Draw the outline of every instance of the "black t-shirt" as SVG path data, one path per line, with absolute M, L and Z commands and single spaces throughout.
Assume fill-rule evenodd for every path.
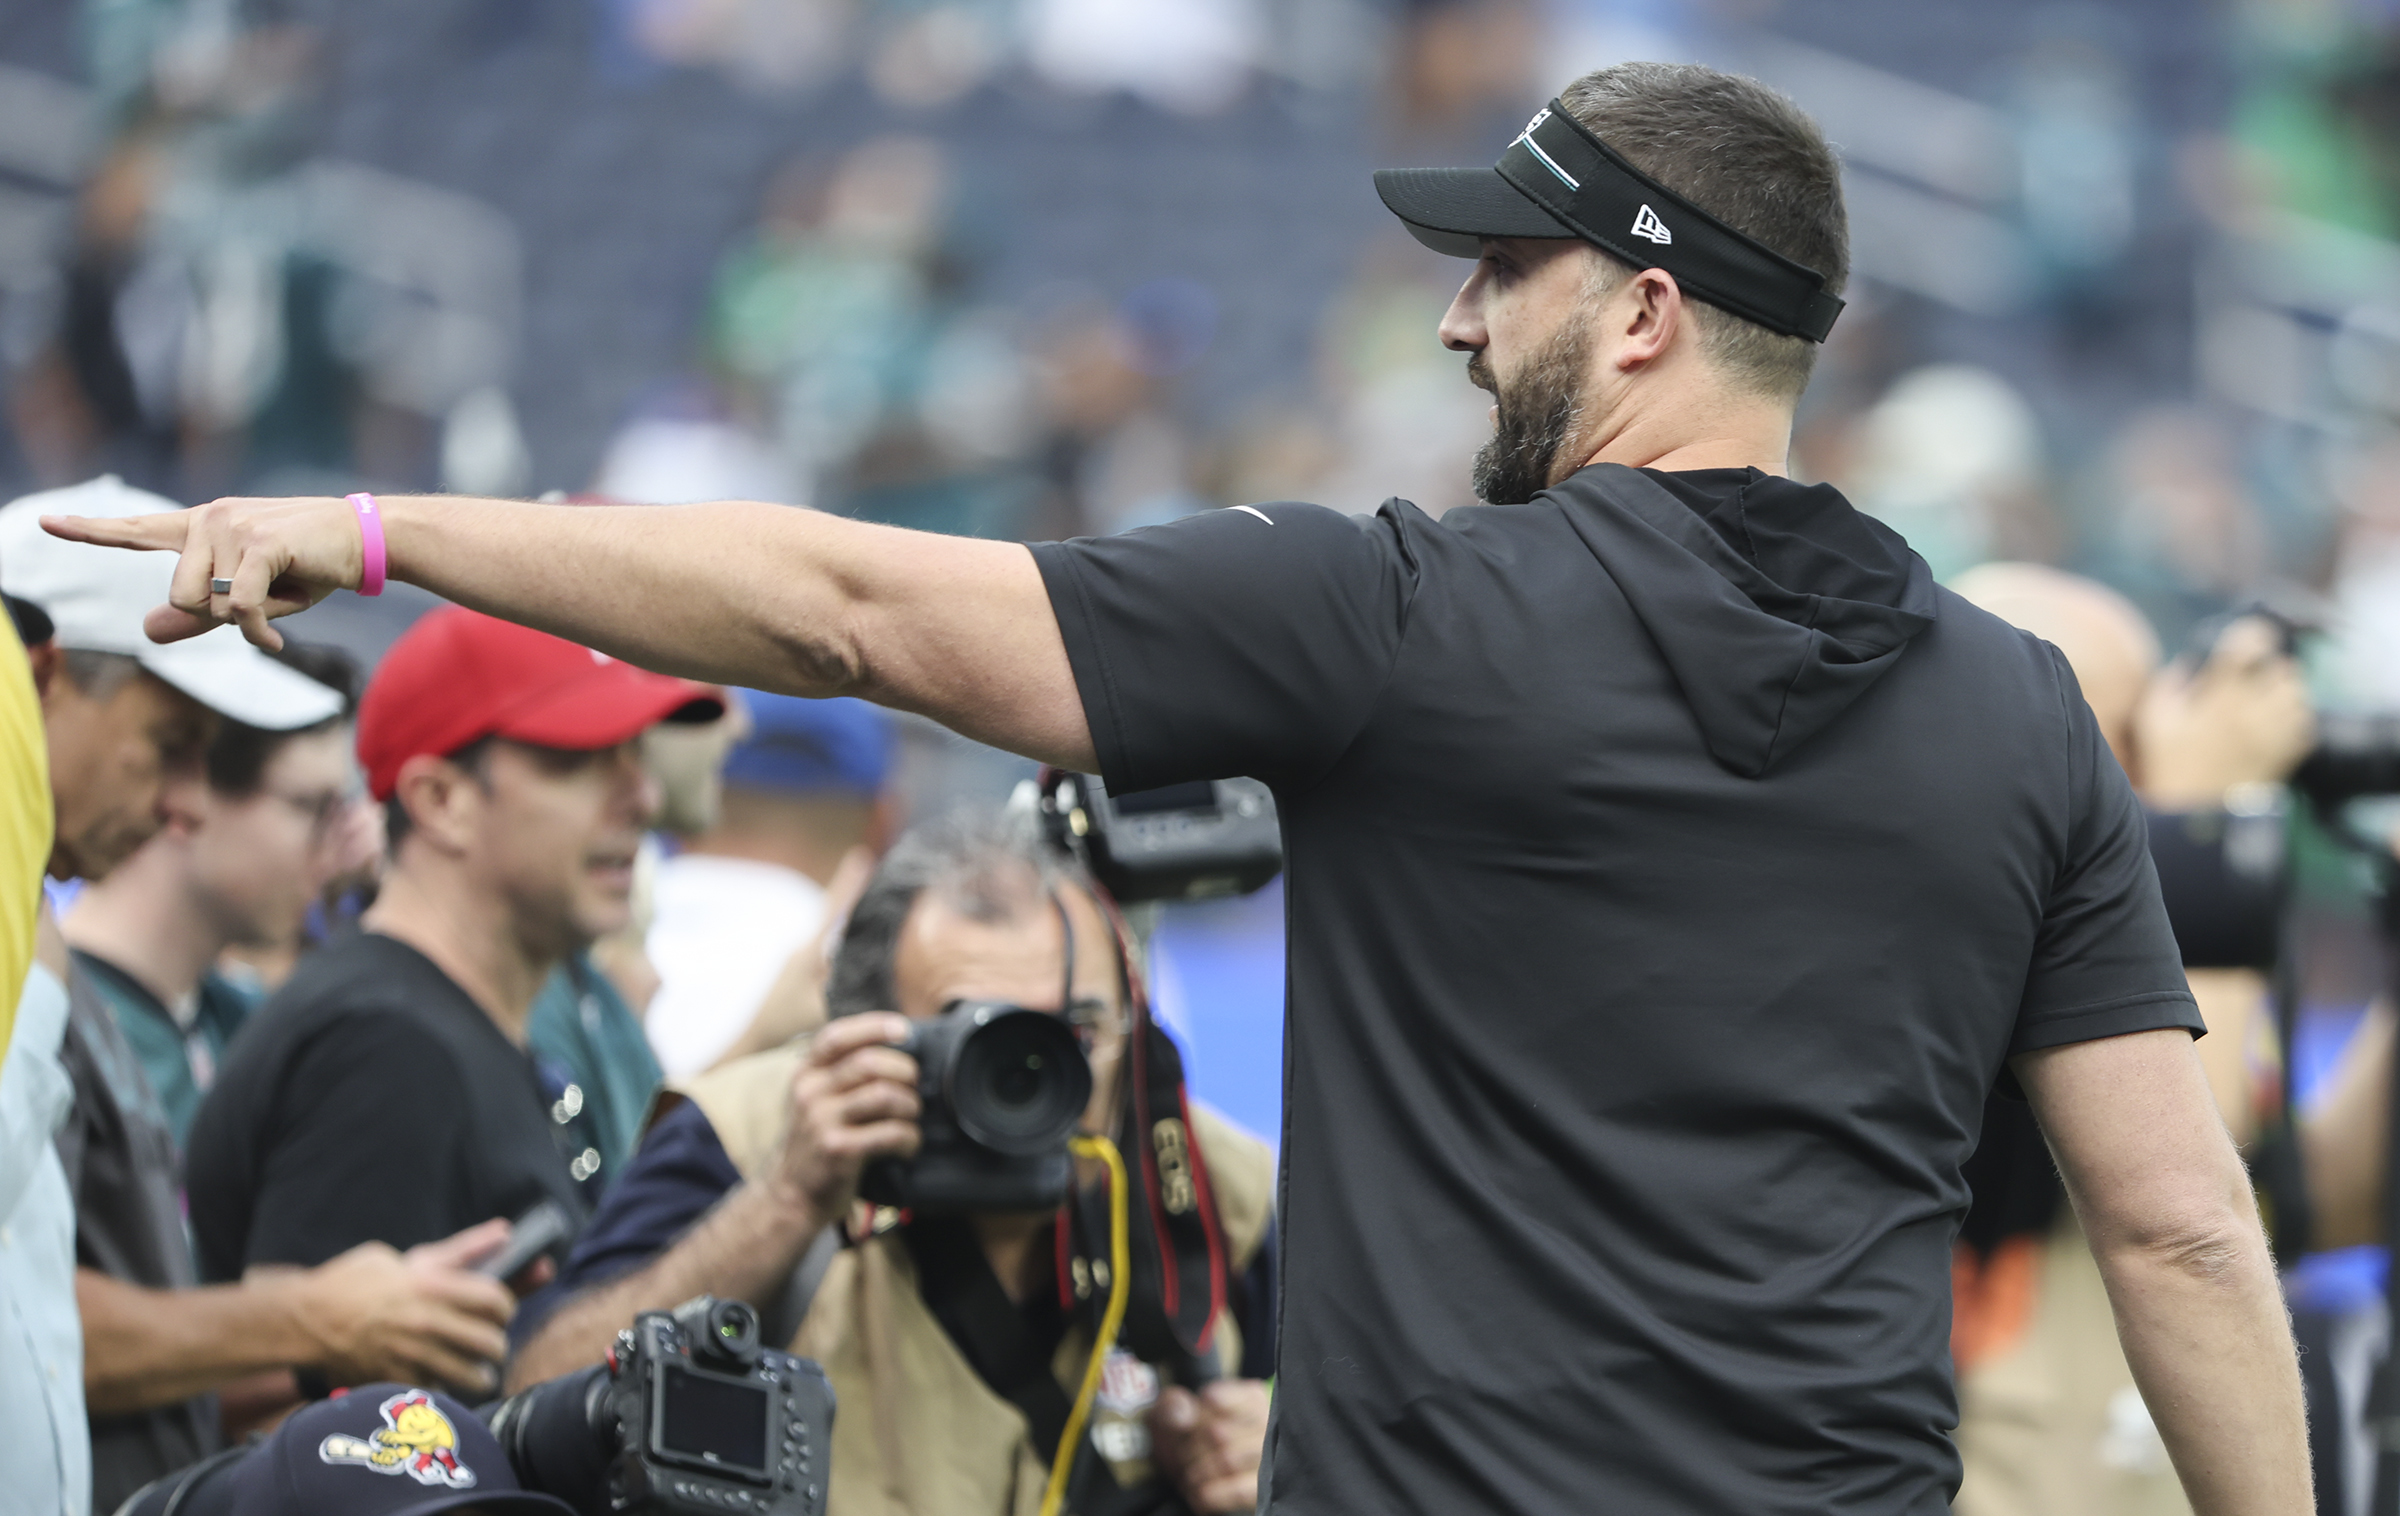
M 1948 1355 L 1949 1257 L 1984 1099 L 2012 1053 L 2146 1028 L 2197 1028 L 2128 788 L 2058 652 L 1935 587 L 1921 559 L 1833 492 L 1743 470 L 1651 475 L 1602 464 L 1523 506 L 1462 508 L 1438 522 L 1398 500 L 1366 519 L 1295 504 L 1217 511 L 1107 539 L 1035 546 L 1106 778 L 1115 791 L 1247 773 L 1275 787 L 1286 841 L 1289 950 L 1279 1375 L 1266 1495 L 1276 1512 L 1943 1512 L 1958 1476 Z
M 368 1239 L 405 1249 L 495 1217 L 516 1218 L 546 1198 L 558 1200 L 579 1223 L 589 1209 L 533 1063 L 450 978 L 419 952 L 389 937 L 363 932 L 314 953 L 244 1029 L 193 1124 L 186 1155 L 188 1201 L 200 1271 L 210 1281 L 234 1280 L 253 1263 L 318 1264 Z

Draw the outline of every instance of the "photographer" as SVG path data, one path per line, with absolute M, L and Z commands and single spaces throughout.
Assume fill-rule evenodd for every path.
M 512 1385 L 540 1380 L 596 1360 L 632 1316 L 703 1292 L 757 1302 L 774 1316 L 814 1239 L 846 1219 L 856 1242 L 831 1258 L 805 1307 L 780 1326 L 795 1353 L 822 1361 L 838 1394 L 830 1506 L 842 1514 L 1022 1509 L 1027 1489 L 1040 1490 L 1088 1349 L 1095 1293 L 1069 1213 L 983 1210 L 910 1219 L 854 1205 L 866 1164 L 918 1149 L 919 1065 L 887 1044 L 957 1001 L 995 1001 L 1059 1012 L 1088 1034 L 1093 1083 L 1084 1129 L 1116 1133 L 1131 1166 L 1151 1144 L 1121 1122 L 1140 1063 L 1128 1059 L 1130 974 L 1091 883 L 1037 840 L 1008 826 L 961 818 L 912 830 L 885 859 L 853 913 L 832 967 L 829 1025 L 810 1039 L 692 1079 L 600 1209 L 555 1289 L 569 1297 L 530 1331 L 510 1366 Z M 1269 1161 L 1262 1145 L 1191 1106 L 1203 1220 L 1217 1224 L 1228 1309 L 1202 1325 L 1226 1377 L 1192 1391 L 1160 1382 L 1178 1366 L 1113 1354 L 1071 1508 L 1084 1513 L 1171 1509 L 1174 1493 L 1195 1513 L 1253 1509 L 1265 1418 L 1264 1366 L 1271 1361 Z M 1174 1309 L 1168 1302 L 1135 1300 L 1130 1320 Z M 1101 1181 L 1088 1167 L 1078 1181 L 1087 1194 Z M 1155 1172 L 1136 1191 L 1156 1194 Z
M 2131 793 L 2056 654 L 1938 587 L 1922 557 L 1831 489 L 1786 478 L 1793 419 L 1849 267 L 1840 162 L 1811 120 L 1757 83 L 1698 67 L 1629 62 L 1576 79 L 1484 168 L 1387 171 L 1377 188 L 1421 242 L 1474 262 L 1438 333 L 1497 404 L 1472 506 L 1437 518 L 1395 499 L 1367 519 L 1296 503 L 1233 507 L 1111 537 L 1027 546 L 919 534 L 757 503 L 575 508 L 468 499 L 217 501 L 167 523 L 46 522 L 79 541 L 181 553 L 157 636 L 238 621 L 250 637 L 342 586 L 378 590 L 386 573 L 652 667 L 809 695 L 859 694 L 1130 792 L 1243 775 L 1271 786 L 1286 844 L 1289 963 L 1278 1382 L 1263 1502 L 1273 1512 L 1621 1509 L 1806 1513 L 1940 1510 L 1956 1486 L 1948 1264 L 1985 1095 L 2005 1071 L 2030 1095 L 2107 1277 L 2120 1329 L 2188 1490 L 2211 1514 L 2295 1511 L 2310 1485 L 2296 1353 L 2253 1200 L 2191 1044 L 2202 1025 L 2183 979 Z

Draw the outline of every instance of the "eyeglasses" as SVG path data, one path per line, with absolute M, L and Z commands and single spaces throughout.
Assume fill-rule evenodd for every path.
M 312 836 L 321 837 L 331 830 L 356 798 L 356 792 L 349 789 L 331 790 L 300 794 L 266 788 L 259 793 L 288 807 L 308 820 Z

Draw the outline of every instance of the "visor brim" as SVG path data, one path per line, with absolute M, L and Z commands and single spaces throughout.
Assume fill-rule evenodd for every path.
M 1472 259 L 1481 257 L 1484 238 L 1572 239 L 1579 234 L 1511 185 L 1493 168 L 1423 168 L 1377 170 L 1374 175 L 1376 190 L 1385 204 L 1421 243 L 1444 255 Z

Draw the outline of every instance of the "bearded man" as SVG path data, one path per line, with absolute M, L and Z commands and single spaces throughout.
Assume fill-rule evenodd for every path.
M 2294 1350 L 2248 1187 L 2190 1042 L 2198 1029 L 2130 793 L 2058 653 L 1935 586 L 1921 558 L 1830 490 L 1784 478 L 1794 406 L 1839 304 L 1848 250 L 1838 163 L 1811 121 L 1756 83 L 1697 68 L 1632 63 L 1578 79 L 1486 169 L 1387 173 L 1381 193 L 1422 241 L 1477 261 L 1440 329 L 1499 403 L 1477 478 L 1487 503 L 1434 520 L 1399 500 L 1366 519 L 1292 503 L 1217 511 L 1108 539 L 1024 546 L 926 536 L 758 504 L 609 509 L 452 500 L 216 502 L 168 525 L 55 522 L 62 535 L 183 553 L 154 636 L 232 621 L 271 644 L 269 618 L 392 574 L 666 672 L 811 695 L 860 694 L 1129 790 L 1250 774 L 1275 788 L 1287 845 L 1290 960 L 1280 1333 L 1262 1505 L 1270 1512 L 1945 1512 L 1958 1475 L 1948 1351 L 1949 1254 L 1986 1091 L 2009 1079 L 2033 1101 L 2106 1278 L 2136 1376 L 2198 1511 L 2301 1514 L 2311 1501 Z

